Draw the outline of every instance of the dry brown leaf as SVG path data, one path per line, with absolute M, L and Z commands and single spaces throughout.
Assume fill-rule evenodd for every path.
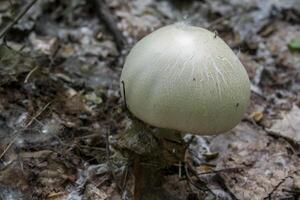
M 289 112 L 281 112 L 281 119 L 278 119 L 272 120 L 273 122 L 272 126 L 268 129 L 266 130 L 268 131 L 275 134 L 289 139 L 297 143 L 300 143 L 300 131 L 299 133 L 300 127 L 300 110 L 295 104 Z
M 261 200 L 268 196 L 280 182 L 290 175 L 292 180 L 295 180 L 300 178 L 299 174 L 294 173 L 300 168 L 300 159 L 295 154 L 291 152 L 289 143 L 284 140 L 273 138 L 267 135 L 267 133 L 262 130 L 256 129 L 244 123 L 242 123 L 230 133 L 218 136 L 213 139 L 211 145 L 213 151 L 219 151 L 220 155 L 217 164 L 217 169 L 233 168 L 239 166 L 245 166 L 245 168 L 235 172 L 225 171 L 220 173 L 225 182 L 225 184 L 228 188 L 238 199 L 249 200 Z M 281 186 L 288 189 L 293 187 L 292 181 L 286 180 Z M 272 196 L 278 196 L 277 195 L 285 197 L 282 188 L 278 188 Z

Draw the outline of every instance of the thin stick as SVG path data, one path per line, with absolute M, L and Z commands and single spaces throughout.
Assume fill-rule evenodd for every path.
M 213 170 L 205 172 L 197 173 L 197 175 L 202 175 L 211 174 L 223 172 L 227 172 L 239 170 L 247 168 L 248 167 L 235 167 L 231 168 L 226 168 L 215 170 Z
M 123 189 L 118 182 L 116 178 L 116 174 L 114 172 L 112 164 L 110 158 L 110 154 L 111 154 L 109 145 L 110 145 L 109 141 L 109 137 L 111 128 L 110 129 L 106 131 L 105 137 L 106 147 L 106 157 L 107 163 L 111 176 L 115 182 L 120 193 L 123 194 Z
M 9 0 L 10 6 L 13 6 L 13 4 L 11 0 Z
M 215 177 L 215 178 L 217 182 L 223 190 L 229 194 L 233 200 L 238 200 L 238 199 L 235 195 L 225 183 L 225 181 L 223 177 L 218 173 L 217 173 Z
M 31 70 L 26 77 L 24 81 L 25 84 L 29 82 L 28 81 L 30 77 L 38 68 L 38 66 L 37 66 Z
M 215 20 L 211 22 L 208 22 L 210 23 L 206 26 L 204 27 L 207 29 L 213 28 L 214 26 L 219 24 L 224 21 L 234 16 L 234 15 L 238 15 L 244 12 L 248 12 L 252 10 L 253 8 L 245 8 L 237 12 L 233 12 L 227 15 L 221 16 L 223 17 L 218 18 Z
M 185 163 L 185 171 L 188 182 L 192 184 L 195 187 L 201 191 L 209 192 L 210 193 L 214 196 L 216 196 L 212 190 L 208 187 L 206 183 L 201 180 L 197 175 L 197 174 L 186 161 Z M 202 185 L 197 184 L 193 181 L 191 175 L 190 177 L 189 171 L 191 171 L 193 176 L 194 175 L 197 178 L 198 182 Z
M 112 171 L 110 160 L 110 154 L 109 139 L 109 132 L 107 129 L 105 135 L 106 149 L 106 158 L 108 165 Z
M 123 80 L 121 81 L 122 85 L 123 92 L 124 100 L 125 107 L 128 111 L 128 109 L 126 98 L 125 87 L 125 82 Z
M 266 200 L 271 200 L 272 198 L 271 199 L 272 196 L 283 183 L 289 178 L 293 179 L 294 178 L 290 175 L 288 176 L 287 176 L 280 181 L 272 190 L 268 195 L 268 196 L 263 199 Z
M 32 117 L 30 121 L 26 124 L 25 128 L 29 127 L 33 122 L 34 121 L 35 121 L 37 117 L 41 115 L 48 107 L 52 102 L 50 102 L 46 104 L 36 115 Z
M 18 136 L 18 134 L 16 134 L 12 141 L 11 141 L 5 149 L 0 156 L 0 159 L 4 158 L 3 157 L 10 148 L 17 138 Z
M 24 127 L 24 129 L 28 128 L 33 122 L 34 121 L 35 121 L 37 117 L 43 113 L 51 103 L 50 101 L 49 103 L 48 103 L 33 117 L 31 119 Z M 17 132 L 15 136 L 5 149 L 1 154 L 0 157 L 1 160 L 2 158 L 10 148 L 15 141 L 18 137 L 20 133 L 17 133 L 21 130 L 17 130 Z
M 116 24 L 117 24 L 117 20 L 116 20 L 114 15 L 111 14 L 110 10 L 105 1 L 106 0 L 91 0 L 93 7 L 97 13 L 100 19 L 103 20 L 103 21 L 105 25 L 112 34 L 116 42 L 118 49 L 121 50 L 126 46 L 126 40 L 122 33 L 118 28 Z
M 27 4 L 19 14 L 14 18 L 12 22 L 11 22 L 1 31 L 0 35 L 0 39 L 17 23 L 29 10 L 38 0 L 32 0 L 31 2 Z

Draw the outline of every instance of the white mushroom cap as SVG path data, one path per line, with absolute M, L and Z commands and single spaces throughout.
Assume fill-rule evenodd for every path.
M 121 82 L 124 82 L 124 88 L 120 88 L 124 99 L 123 89 L 125 90 L 126 102 L 129 109 L 136 117 L 149 124 L 157 127 L 173 129 L 185 132 L 189 132 L 197 134 L 218 134 L 229 130 L 235 126 L 242 118 L 250 99 L 250 82 L 247 74 L 243 66 L 237 57 L 224 41 L 213 33 L 205 29 L 193 26 L 182 24 L 176 24 L 163 27 L 153 32 L 138 42 L 131 50 L 126 60 L 121 77 Z

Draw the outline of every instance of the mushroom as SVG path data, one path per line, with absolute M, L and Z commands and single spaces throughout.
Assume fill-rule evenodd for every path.
M 122 71 L 121 80 L 124 84 L 124 89 L 127 96 L 123 95 L 129 110 L 138 118 L 147 123 L 156 127 L 166 128 L 198 134 L 218 134 L 229 130 L 235 126 L 241 119 L 249 102 L 250 92 L 250 84 L 248 76 L 243 66 L 237 57 L 224 41 L 213 33 L 205 29 L 180 23 L 163 27 L 155 31 L 142 39 L 133 47 L 128 56 Z
M 250 98 L 250 82 L 246 71 L 236 55 L 224 41 L 214 33 L 202 28 L 188 25 L 183 23 L 177 23 L 160 28 L 148 35 L 135 44 L 127 57 L 121 76 L 121 91 L 127 107 L 132 114 L 145 123 L 163 130 L 176 130 L 172 133 L 185 132 L 202 135 L 220 134 L 229 130 L 239 123 L 245 112 Z M 167 137 L 173 134 L 166 134 Z M 158 131 L 161 133 L 167 131 Z M 138 179 L 143 177 L 135 177 Z M 148 199 L 156 199 L 152 197 Z

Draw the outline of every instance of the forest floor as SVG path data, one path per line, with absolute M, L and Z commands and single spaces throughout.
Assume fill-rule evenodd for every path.
M 119 78 L 126 55 L 135 42 L 152 31 L 164 25 L 182 21 L 217 32 L 236 53 L 245 67 L 251 80 L 251 104 L 241 123 L 231 131 L 215 137 L 194 136 L 187 152 L 190 164 L 195 172 L 188 180 L 184 172 L 179 174 L 181 167 L 175 166 L 166 175 L 166 188 L 182 200 L 219 199 L 257 200 L 268 199 L 300 199 L 300 5 L 299 0 L 280 1 L 272 0 L 202 0 L 197 1 L 163 0 L 110 0 L 101 6 L 95 1 L 74 0 L 70 1 L 49 0 L 49 1 L 38 0 L 22 18 L 12 26 L 1 40 L 0 53 L 0 200 L 8 200 L 47 199 L 52 200 L 110 200 L 132 199 L 133 178 L 130 172 L 130 164 L 125 161 L 112 162 L 113 150 L 109 148 L 109 138 L 114 135 L 122 134 L 129 124 L 129 120 L 120 97 Z M 1 0 L 0 5 L 0 26 L 1 30 L 15 19 L 31 1 L 27 0 Z

